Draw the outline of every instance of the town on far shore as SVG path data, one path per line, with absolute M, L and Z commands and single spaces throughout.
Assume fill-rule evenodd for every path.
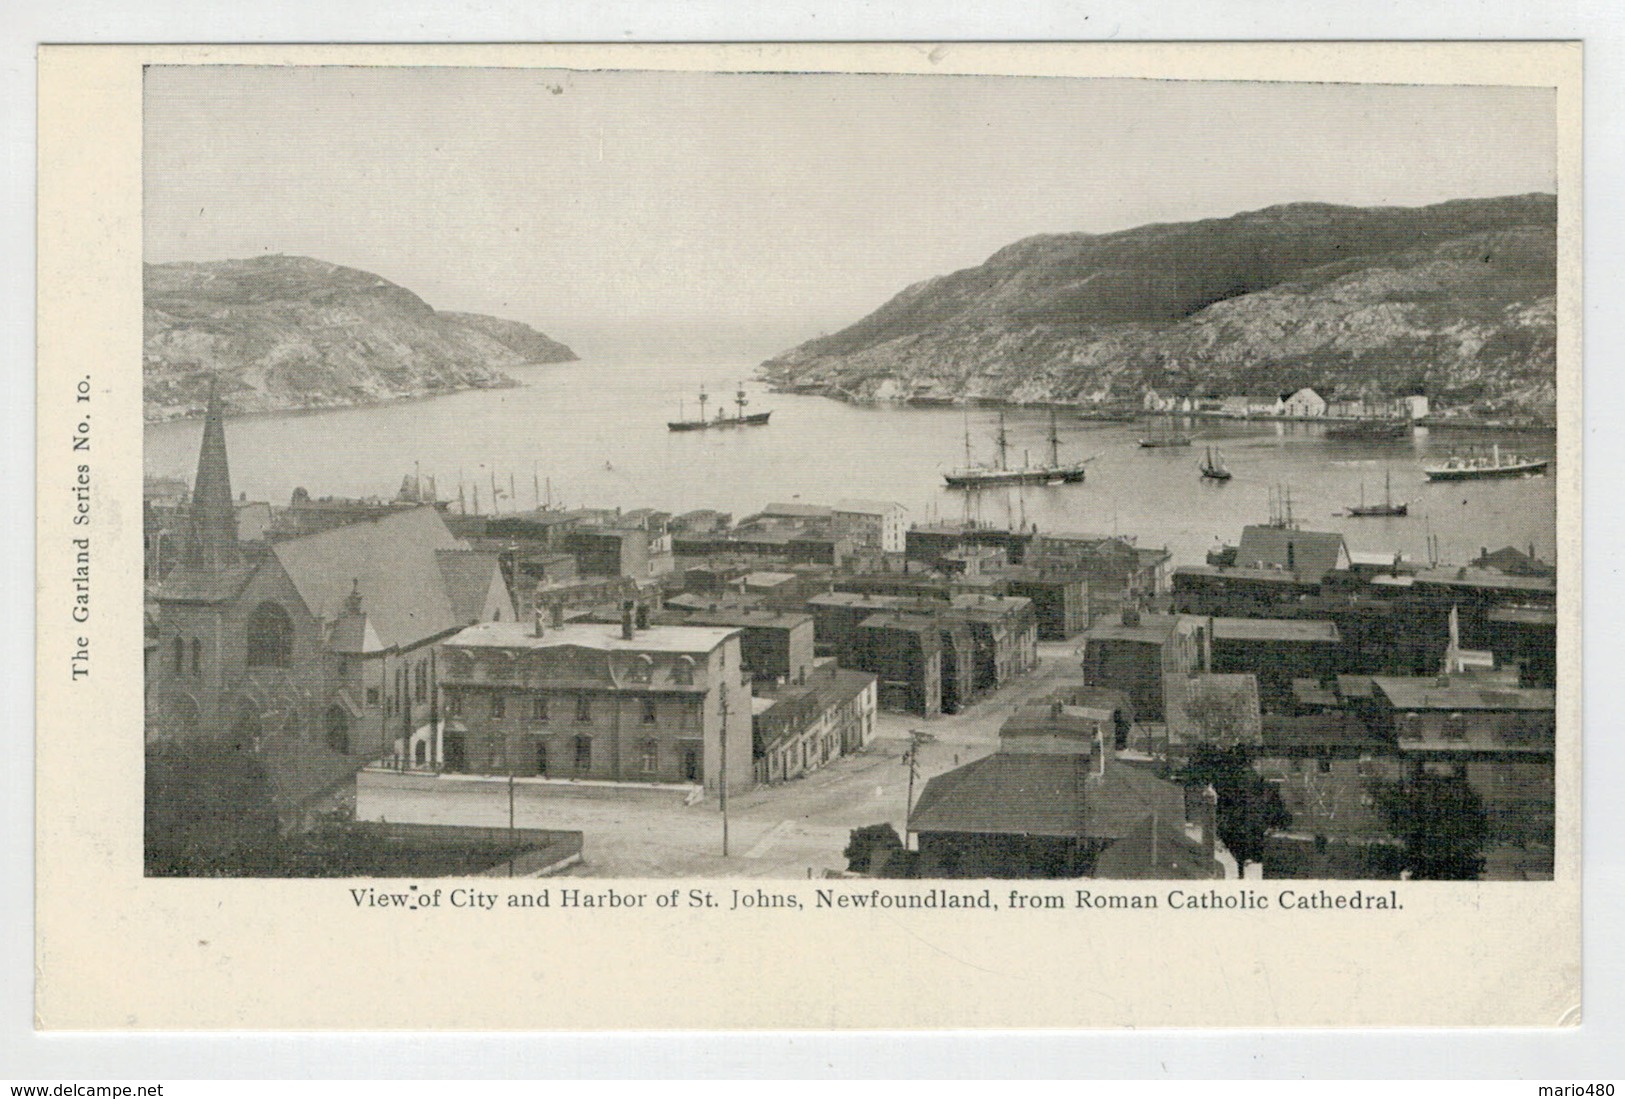
M 363 877 L 485 876 L 1167 880 L 1332 879 L 1550 880 L 1555 816 L 1556 572 L 1529 547 L 1486 546 L 1460 564 L 1351 550 L 1340 533 L 1306 529 L 1286 510 L 1235 529 L 1232 543 L 1190 562 L 1124 534 L 911 519 L 903 505 L 883 499 L 765 502 L 755 514 L 546 507 L 484 515 L 410 471 L 392 498 L 336 498 L 309 484 L 278 503 L 233 494 L 224 405 L 211 392 L 194 480 L 148 478 L 145 485 L 146 873 L 160 876 Z M 1343 408 L 1306 388 L 1263 404 L 1145 394 L 1144 411 L 1190 415 L 1266 415 L 1411 425 L 1431 416 L 1424 396 Z

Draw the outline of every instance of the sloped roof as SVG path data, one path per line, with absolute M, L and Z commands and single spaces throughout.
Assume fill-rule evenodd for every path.
M 961 832 L 1105 839 L 1123 838 L 1154 811 L 1160 819 L 1181 820 L 1184 812 L 1181 788 L 1129 763 L 1117 762 L 1107 767 L 1104 775 L 1096 775 L 1089 756 L 997 752 L 927 781 L 908 823 L 911 832 Z
M 363 612 L 383 647 L 408 647 L 467 623 L 454 611 L 437 551 L 461 548 L 434 506 L 395 513 L 274 544 L 272 550 L 312 614 L 323 621 L 341 617 L 353 586 L 359 588 Z
M 495 554 L 470 550 L 436 550 L 436 557 L 453 612 L 462 624 L 479 620 L 492 586 L 497 575 L 498 560 Z
M 1168 819 L 1159 815 L 1149 815 L 1126 836 L 1112 844 L 1096 860 L 1093 876 L 1098 879 L 1131 880 L 1199 880 L 1220 877 L 1220 867 L 1216 860 L 1209 856 L 1202 844 L 1186 835 L 1182 827 L 1182 818 Z
M 1338 643 L 1340 636 L 1336 624 L 1330 620 L 1245 618 L 1217 617 L 1212 620 L 1213 640 L 1303 642 Z
M 170 571 L 155 591 L 154 598 L 157 602 L 210 603 L 225 602 L 234 599 L 257 571 L 258 564 L 238 563 L 222 569 L 196 568 L 183 564 Z
M 1301 577 L 1318 578 L 1330 571 L 1347 565 L 1349 558 L 1344 537 L 1340 533 L 1307 531 L 1263 525 L 1245 526 L 1234 564 L 1239 568 L 1275 568 L 1293 571 Z

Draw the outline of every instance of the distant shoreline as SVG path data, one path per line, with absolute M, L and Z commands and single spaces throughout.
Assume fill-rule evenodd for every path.
M 314 404 L 303 404 L 272 408 L 259 408 L 234 412 L 228 409 L 227 419 L 233 420 L 301 414 L 310 414 L 377 407 L 431 399 L 470 392 L 516 388 L 525 385 L 523 381 L 509 377 L 487 384 L 474 384 L 424 392 L 410 393 L 367 400 Z M 188 407 L 183 414 L 143 415 L 143 425 L 153 425 L 203 420 L 205 410 Z M 545 363 L 528 363 L 508 369 L 521 369 L 532 366 L 557 365 Z

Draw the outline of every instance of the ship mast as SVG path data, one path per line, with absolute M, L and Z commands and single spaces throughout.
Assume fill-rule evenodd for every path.
M 1002 410 L 999 414 L 999 427 L 996 439 L 998 450 L 998 467 L 1001 471 L 1007 468 L 1006 454 L 1008 445 L 1008 439 L 1005 426 L 1004 415 Z
M 700 406 L 699 421 L 703 423 L 706 419 L 705 410 L 708 398 L 702 383 L 699 394 L 699 402 Z
M 740 422 L 743 422 L 745 418 L 745 408 L 748 402 L 741 382 L 739 387 L 736 392 L 736 405 L 738 410 L 737 414 Z
M 1051 408 L 1050 413 L 1050 431 L 1049 440 L 1051 448 L 1051 467 L 1055 468 L 1060 466 L 1058 446 L 1059 444 L 1055 409 Z

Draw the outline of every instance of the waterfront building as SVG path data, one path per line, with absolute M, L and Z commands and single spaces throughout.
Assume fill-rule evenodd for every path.
M 1315 418 L 1324 417 L 1327 412 L 1327 401 L 1312 388 L 1304 387 L 1294 392 L 1284 400 L 1284 415 L 1302 418 Z
M 876 557 L 887 554 L 902 554 L 905 550 L 906 526 L 906 508 L 895 502 L 867 500 L 842 500 L 832 508 L 832 534 L 837 541 L 845 544 L 849 553 L 863 557 Z

